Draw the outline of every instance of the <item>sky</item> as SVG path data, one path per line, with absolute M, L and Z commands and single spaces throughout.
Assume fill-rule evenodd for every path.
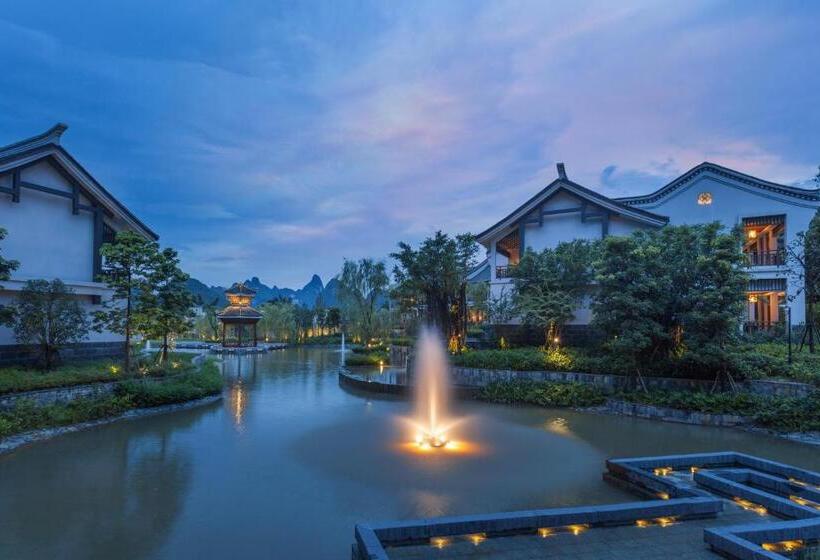
M 300 287 L 316 272 L 327 282 L 347 258 L 386 257 L 400 241 L 416 243 L 440 229 L 449 233 L 478 232 L 496 222 L 555 178 L 555 162 L 565 161 L 569 178 L 611 197 L 650 192 L 706 159 L 769 180 L 808 187 L 820 161 L 820 2 L 606 1 L 598 2 L 445 0 L 402 2 L 382 1 L 160 0 L 76 1 L 0 0 L 0 145 L 32 136 L 61 121 L 70 125 L 61 143 L 112 193 L 181 254 L 184 270 L 206 283 L 223 285 L 252 276 L 277 286 Z

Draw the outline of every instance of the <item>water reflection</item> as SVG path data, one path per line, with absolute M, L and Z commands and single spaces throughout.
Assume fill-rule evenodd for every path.
M 101 428 L 111 438 L 100 446 L 99 434 L 92 431 L 69 435 L 37 449 L 38 461 L 25 461 L 29 448 L 13 454 L 24 460 L 0 460 L 0 478 L 3 482 L 0 498 L 0 517 L 3 521 L 0 536 L 0 558 L 141 558 L 153 556 L 172 531 L 189 489 L 193 463 L 190 453 L 175 442 L 175 432 L 193 426 L 204 411 L 182 411 L 176 425 L 154 424 L 132 438 L 117 437 L 117 433 L 129 428 L 128 423 Z M 71 451 L 78 445 L 84 450 L 80 456 Z
M 254 355 L 225 355 L 222 361 L 222 373 L 227 385 L 227 397 L 224 404 L 230 409 L 230 415 L 237 430 L 241 432 L 244 428 L 243 421 L 248 403 L 249 393 L 248 386 L 255 383 L 257 375 L 258 361 Z

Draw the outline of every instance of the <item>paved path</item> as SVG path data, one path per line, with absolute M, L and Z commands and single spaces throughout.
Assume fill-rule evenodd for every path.
M 719 555 L 712 553 L 703 541 L 703 528 L 764 522 L 773 518 L 743 510 L 726 500 L 724 512 L 716 518 L 681 522 L 667 527 L 652 526 L 640 528 L 633 525 L 608 528 L 595 528 L 587 530 L 576 536 L 570 533 L 560 533 L 545 538 L 530 535 L 490 538 L 476 544 L 465 538 L 454 538 L 440 549 L 430 545 L 388 548 L 388 557 L 397 560 L 415 560 L 428 559 L 465 560 L 480 559 L 503 560 L 565 559 L 584 560 L 681 560 L 720 559 Z

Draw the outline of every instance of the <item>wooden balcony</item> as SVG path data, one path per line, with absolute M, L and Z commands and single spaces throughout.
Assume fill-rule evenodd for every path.
M 781 250 L 774 250 L 772 251 L 754 251 L 745 253 L 747 260 L 748 266 L 779 266 L 785 264 L 785 252 Z
M 515 265 L 507 265 L 503 266 L 496 266 L 496 279 L 503 279 L 510 278 L 513 269 L 514 271 Z

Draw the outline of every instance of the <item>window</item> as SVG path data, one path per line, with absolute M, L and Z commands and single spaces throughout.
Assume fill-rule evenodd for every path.
M 698 205 L 711 205 L 712 201 L 712 194 L 709 192 L 702 192 L 698 194 L 697 201 Z

